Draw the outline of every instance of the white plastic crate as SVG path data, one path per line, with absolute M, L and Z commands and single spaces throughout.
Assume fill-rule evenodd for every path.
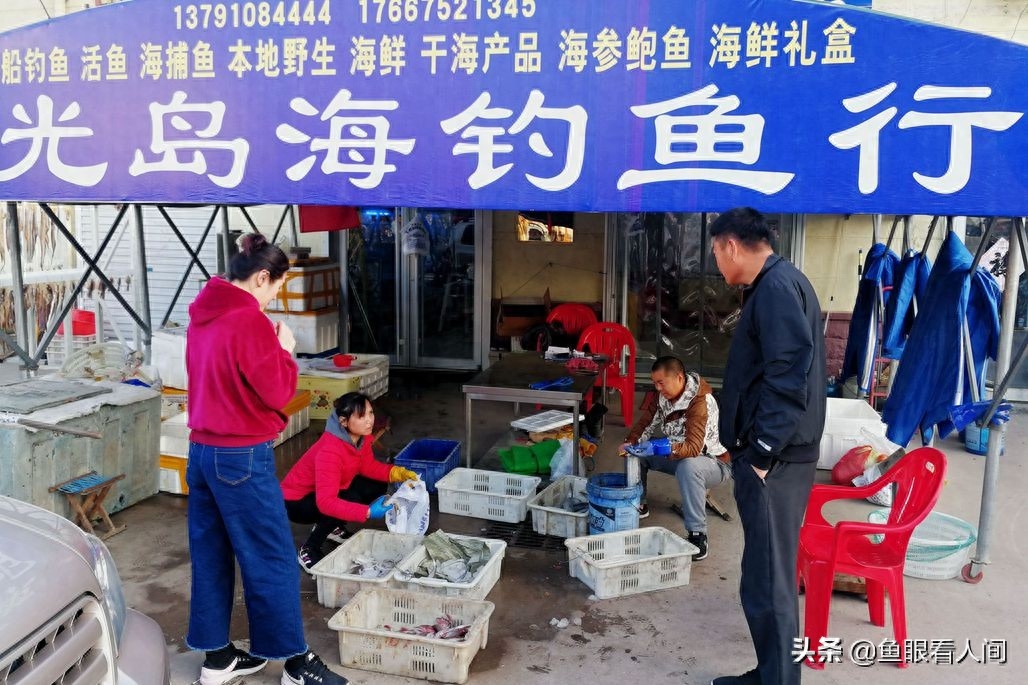
M 495 607 L 492 602 L 409 593 L 400 590 L 366 589 L 359 592 L 328 621 L 329 628 L 338 632 L 341 666 L 426 680 L 463 684 L 467 681 L 472 660 L 479 650 L 487 645 L 489 619 Z M 386 628 L 414 627 L 434 623 L 437 618 L 449 614 L 458 624 L 471 625 L 464 640 L 456 641 L 401 633 Z
M 885 437 L 885 425 L 873 407 L 866 400 L 837 398 L 827 398 L 826 418 L 824 432 L 820 444 L 817 468 L 831 470 L 845 453 L 856 446 L 868 444 L 868 437 L 862 434 L 862 428 L 875 436 Z
M 62 366 L 68 357 L 65 353 L 65 339 L 63 333 L 53 338 L 46 351 L 47 362 L 47 366 L 56 367 Z M 94 333 L 87 335 L 72 335 L 71 353 L 72 355 L 79 351 L 96 344 L 96 337 Z
M 528 500 L 534 496 L 541 479 L 535 476 L 525 476 L 485 470 L 462 468 L 458 467 L 436 483 L 440 513 L 450 513 L 465 516 L 512 523 L 519 523 L 526 518 Z
M 394 566 L 398 564 L 419 546 L 423 538 L 418 535 L 409 535 L 363 528 L 318 562 L 310 571 L 317 581 L 318 603 L 330 608 L 341 607 L 361 589 L 395 587 L 392 569 L 379 578 L 371 578 L 349 573 L 356 558 L 363 557 L 378 561 L 393 562 Z
M 659 527 L 649 527 L 564 540 L 569 554 L 569 572 L 571 576 L 580 579 L 592 589 L 597 598 L 604 599 L 687 585 L 690 579 L 692 556 L 700 550 L 686 540 L 666 529 Z
M 338 332 L 339 314 L 337 308 L 329 308 L 316 311 L 292 313 L 268 312 L 267 316 L 274 322 L 283 322 L 287 324 L 293 333 L 296 342 L 295 353 L 300 354 L 318 354 L 338 346 Z
M 394 575 L 394 581 L 397 586 L 404 587 L 410 591 L 452 597 L 461 597 L 469 599 L 484 599 L 499 580 L 501 573 L 502 560 L 505 555 L 506 542 L 497 540 L 456 535 L 449 536 L 458 539 L 473 539 L 486 543 L 490 550 L 490 558 L 471 581 L 464 583 L 459 583 L 433 578 L 414 578 L 404 579 L 404 573 L 413 572 L 427 555 L 427 549 L 422 543 L 413 552 L 397 565 Z
M 571 538 L 589 535 L 588 511 L 576 512 L 561 508 L 570 495 L 586 498 L 587 478 L 574 476 L 563 476 L 549 485 L 529 502 L 528 506 L 532 513 L 533 529 L 538 534 L 555 536 L 565 538 Z
M 309 427 L 310 423 L 309 411 L 309 406 L 305 405 L 303 407 L 288 416 L 288 421 L 286 426 L 272 445 L 276 447 Z

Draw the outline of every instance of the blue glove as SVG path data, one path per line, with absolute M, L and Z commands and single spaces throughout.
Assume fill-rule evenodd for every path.
M 391 503 L 387 504 L 385 502 L 387 496 L 383 495 L 374 500 L 371 504 L 369 510 L 369 520 L 376 519 L 380 519 L 385 518 L 386 513 L 395 506 Z
M 638 457 L 661 456 L 666 456 L 672 454 L 671 445 L 669 439 L 665 437 L 641 442 L 635 445 L 626 447 L 626 451 L 633 456 Z
M 975 422 L 983 418 L 991 405 L 991 399 L 954 406 L 950 411 L 950 419 L 957 430 L 961 430 L 971 423 Z M 1009 402 L 1000 402 L 990 422 L 992 426 L 997 427 L 1001 424 L 1008 422 L 1010 418 L 1011 406 Z

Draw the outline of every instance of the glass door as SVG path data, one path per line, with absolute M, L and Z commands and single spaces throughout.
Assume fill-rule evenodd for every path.
M 482 295 L 477 276 L 481 273 L 480 256 L 482 213 L 471 210 L 431 209 L 403 209 L 399 248 L 404 285 L 402 296 L 407 314 L 403 318 L 404 329 L 400 346 L 401 358 L 405 357 L 409 366 L 423 368 L 472 369 L 480 366 L 481 325 L 480 318 Z
M 651 361 L 662 355 L 676 355 L 691 370 L 696 370 L 708 378 L 722 378 L 730 340 L 741 310 L 741 290 L 726 285 L 718 270 L 712 254 L 707 228 L 717 213 L 622 213 L 610 215 L 608 233 L 611 241 L 609 252 L 613 261 L 608 272 L 614 274 L 609 297 L 616 311 L 607 314 L 627 326 L 637 338 L 637 373 L 646 377 Z M 774 249 L 788 257 L 793 230 L 781 230 L 786 217 L 773 215 L 767 218 L 777 228 Z
M 393 366 L 410 368 L 474 369 L 480 367 L 484 295 L 481 283 L 484 221 L 486 213 L 471 210 L 366 208 L 361 210 L 362 230 L 350 232 L 347 253 L 348 274 L 349 351 L 388 354 Z

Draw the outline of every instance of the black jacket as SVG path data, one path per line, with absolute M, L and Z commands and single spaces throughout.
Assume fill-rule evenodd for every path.
M 824 341 L 819 303 L 810 282 L 795 266 L 775 255 L 768 258 L 757 279 L 744 291 L 744 303 L 739 324 L 733 336 L 720 397 L 720 438 L 735 459 L 745 455 L 753 466 L 767 470 L 775 459 L 798 462 L 816 461 L 824 427 L 826 406 L 826 381 Z

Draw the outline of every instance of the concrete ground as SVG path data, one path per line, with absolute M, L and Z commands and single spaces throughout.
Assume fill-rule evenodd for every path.
M 568 575 L 566 555 L 559 544 L 541 550 L 508 545 L 500 580 L 488 598 L 497 606 L 490 623 L 489 644 L 473 660 L 469 681 L 489 685 L 513 682 L 527 685 L 589 681 L 599 684 L 634 682 L 692 684 L 708 683 L 713 676 L 742 672 L 754 665 L 754 656 L 737 595 L 742 537 L 740 523 L 709 515 L 710 556 L 694 564 L 689 586 L 610 600 L 590 600 L 591 589 Z M 969 656 L 961 664 L 921 663 L 902 670 L 890 664 L 859 666 L 848 658 L 819 672 L 804 668 L 804 682 L 816 685 L 857 682 L 864 678 L 875 684 L 1024 683 L 1026 608 L 1022 582 L 1028 575 L 1028 547 L 1024 540 L 1028 478 L 1023 457 L 1028 436 L 1028 412 L 1018 407 L 1011 425 L 996 500 L 990 564 L 978 586 L 954 580 L 937 581 L 906 579 L 909 637 L 953 643 L 959 659 L 970 643 L 973 655 L 982 661 L 984 641 L 1005 652 L 1007 663 L 977 663 Z M 126 531 L 108 540 L 122 573 L 129 603 L 156 619 L 164 630 L 171 655 L 173 685 L 188 685 L 197 678 L 202 657 L 184 647 L 191 579 L 186 534 L 186 498 L 160 494 L 115 515 L 116 524 L 128 524 Z M 379 405 L 392 416 L 392 430 L 384 440 L 394 453 L 415 437 L 463 438 L 462 376 L 433 375 L 393 378 L 390 396 Z M 977 523 L 985 458 L 968 454 L 954 438 L 941 443 L 949 458 L 948 481 L 937 510 Z M 315 581 L 304 575 L 300 588 L 309 643 L 352 682 L 397 685 L 416 680 L 339 667 L 337 637 L 326 625 L 334 610 L 318 606 Z M 832 605 L 830 634 L 848 645 L 861 640 L 878 643 L 892 635 L 891 628 L 877 628 L 868 622 L 865 603 L 857 596 L 837 594 Z M 651 474 L 651 516 L 643 523 L 685 533 L 669 506 L 676 499 L 672 478 Z M 511 418 L 511 405 L 482 403 L 475 439 L 480 446 L 502 431 Z M 618 466 L 614 452 L 625 431 L 618 415 L 609 416 L 596 471 L 614 471 Z M 433 513 L 432 527 L 480 535 L 489 522 Z M 279 448 L 282 469 L 287 467 L 318 434 L 315 427 Z M 231 636 L 245 645 L 247 633 L 241 589 Z M 246 683 L 272 685 L 279 679 L 281 664 L 273 664 Z M 875 506 L 857 502 L 849 513 L 863 519 Z M 562 631 L 550 626 L 550 619 L 582 619 Z M 715 492 L 735 513 L 729 485 Z M 293 528 L 297 541 L 307 531 Z

